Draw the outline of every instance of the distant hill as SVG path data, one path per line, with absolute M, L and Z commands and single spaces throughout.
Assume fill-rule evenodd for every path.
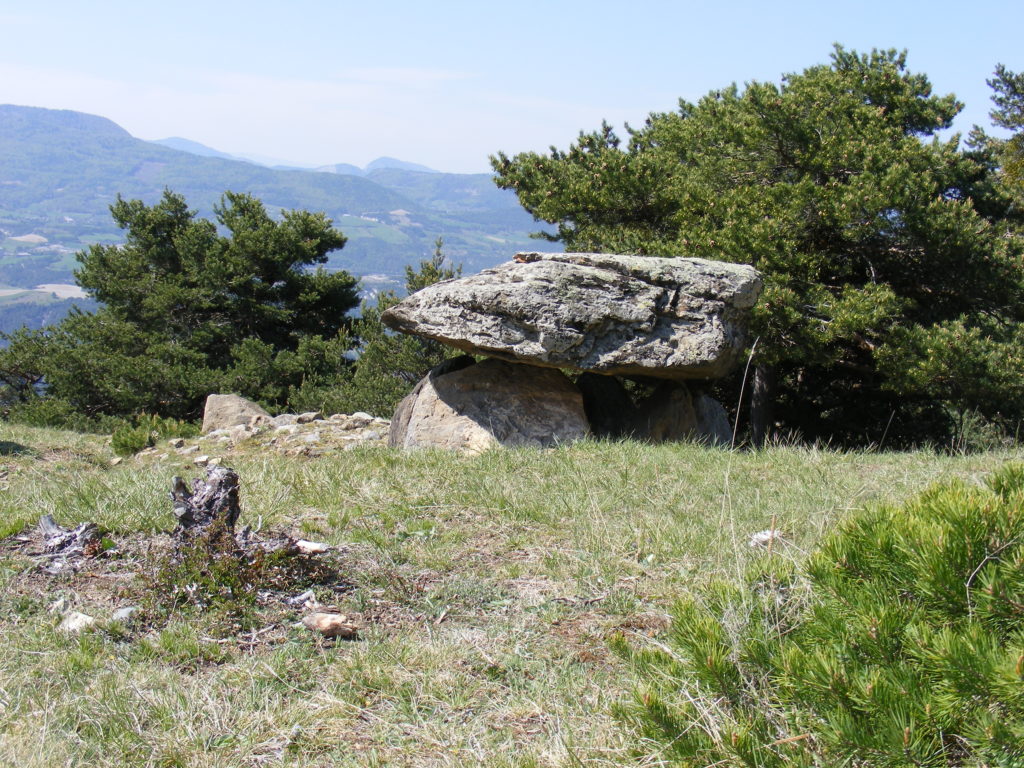
M 87 311 L 93 310 L 98 305 L 94 301 L 87 299 L 76 299 L 60 298 L 54 294 L 37 291 L 25 291 L 10 295 L 2 295 L 6 292 L 0 291 L 0 332 L 10 333 L 22 326 L 37 328 L 58 322 L 75 307 Z
M 361 176 L 365 175 L 365 170 L 355 165 L 344 163 L 322 166 L 312 169 L 318 172 L 322 172 L 342 174 Z
M 425 166 L 388 157 L 381 157 L 371 162 L 365 167 L 365 171 L 369 173 L 373 171 L 385 169 L 394 169 L 432 173 L 441 173 Z
M 178 137 L 166 138 L 149 142 L 205 157 L 214 157 L 252 162 L 278 170 L 304 170 L 361 176 L 365 176 L 374 171 L 392 169 L 437 174 L 442 173 L 426 166 L 385 156 L 376 159 L 363 168 L 347 163 L 330 164 L 311 168 L 285 164 L 279 161 L 264 160 L 251 156 L 228 154 L 194 141 Z
M 222 159 L 239 160 L 245 160 L 245 158 L 238 157 L 209 147 L 198 142 L 178 137 L 170 137 L 165 139 L 153 140 L 150 142 L 155 144 L 201 156 L 210 157 L 217 157 Z
M 373 161 L 363 168 L 347 163 L 341 163 L 317 167 L 313 170 L 324 172 L 364 176 L 370 175 L 374 172 L 382 170 L 396 170 L 445 175 L 461 175 L 459 174 L 445 174 L 425 166 L 388 157 L 382 157 Z
M 139 140 L 106 118 L 76 112 L 0 105 L 0 286 L 33 287 L 38 284 L 72 282 L 73 253 L 91 243 L 119 242 L 123 235 L 110 218 L 108 207 L 119 195 L 154 203 L 166 187 L 182 194 L 201 215 L 209 216 L 224 190 L 252 193 L 272 210 L 300 208 L 326 212 L 350 240 L 332 259 L 328 267 L 347 269 L 358 275 L 374 275 L 378 284 L 401 275 L 405 265 L 429 256 L 436 238 L 444 237 L 446 253 L 470 273 L 510 258 L 517 251 L 534 245 L 527 235 L 538 227 L 510 193 L 496 189 L 487 174 L 469 175 L 441 173 L 384 158 L 362 175 L 306 170 L 277 170 L 230 158 L 211 148 L 206 156 L 196 153 L 197 143 L 182 139 L 169 140 L 190 150 Z

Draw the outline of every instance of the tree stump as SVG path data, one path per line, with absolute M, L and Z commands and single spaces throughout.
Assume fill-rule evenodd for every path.
M 239 491 L 239 475 L 228 467 L 216 466 L 207 469 L 207 479 L 197 478 L 193 480 L 191 491 L 182 477 L 174 476 L 170 495 L 178 525 L 175 531 L 176 535 L 204 532 L 215 524 L 222 525 L 225 532 L 233 534 L 235 524 L 240 514 Z

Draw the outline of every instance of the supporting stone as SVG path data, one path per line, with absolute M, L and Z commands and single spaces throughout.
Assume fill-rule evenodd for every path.
M 412 395 L 404 401 L 392 422 L 389 444 L 406 448 L 434 447 L 474 452 L 480 452 L 496 445 L 547 447 L 580 439 L 589 433 L 580 392 L 564 374 L 555 370 L 491 359 L 453 371 L 435 370 L 422 380 Z

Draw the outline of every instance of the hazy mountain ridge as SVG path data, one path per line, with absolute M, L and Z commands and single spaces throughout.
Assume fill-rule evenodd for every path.
M 216 157 L 253 163 L 277 170 L 297 170 L 323 172 L 361 176 L 384 169 L 394 169 L 436 174 L 443 173 L 427 166 L 384 156 L 377 158 L 362 168 L 351 163 L 340 163 L 317 166 L 296 165 L 282 161 L 261 160 L 251 156 L 228 153 L 189 139 L 178 137 L 170 137 L 156 140 L 147 140 L 151 143 L 205 157 Z
M 223 159 L 246 161 L 246 158 L 217 150 L 197 142 L 180 137 L 168 137 L 168 138 L 149 141 L 151 143 L 201 156 L 212 157 L 217 157 Z
M 472 272 L 504 260 L 531 243 L 527 234 L 537 227 L 512 194 L 496 189 L 487 174 L 462 175 L 391 167 L 388 159 L 362 176 L 344 173 L 270 169 L 244 160 L 198 154 L 135 138 L 108 119 L 78 112 L 0 105 L 0 283 L 28 287 L 45 282 L 70 282 L 74 252 L 94 242 L 118 242 L 123 236 L 111 219 L 108 208 L 118 195 L 154 203 L 166 187 L 182 194 L 201 215 L 209 216 L 224 190 L 248 192 L 262 199 L 269 208 L 302 208 L 326 212 L 350 240 L 331 260 L 329 267 L 348 269 L 356 274 L 401 275 L 404 266 L 431 254 L 436 237 L 444 237 L 446 254 Z M 46 243 L 28 243 L 12 239 L 27 234 L 43 236 Z

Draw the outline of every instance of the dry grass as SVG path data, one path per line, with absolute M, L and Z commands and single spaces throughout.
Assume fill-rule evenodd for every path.
M 474 457 L 364 449 L 304 460 L 242 449 L 224 458 L 243 478 L 243 519 L 333 544 L 353 590 L 318 589 L 319 599 L 359 618 L 365 628 L 357 642 L 325 642 L 291 625 L 300 614 L 270 600 L 252 618 L 268 631 L 226 637 L 212 633 L 209 616 L 190 614 L 133 627 L 108 622 L 112 610 L 138 595 L 133 580 L 144 561 L 144 541 L 173 525 L 167 493 L 171 476 L 198 474 L 180 457 L 110 466 L 111 453 L 101 438 L 5 426 L 0 429 L 0 537 L 16 534 L 48 512 L 64 525 L 90 519 L 109 529 L 124 555 L 72 577 L 42 577 L 9 539 L 0 545 L 0 764 L 26 766 L 356 766 L 611 766 L 631 763 L 631 735 L 611 719 L 608 706 L 631 690 L 630 672 L 606 649 L 610 634 L 657 635 L 674 597 L 716 575 L 737 574 L 750 554 L 749 534 L 774 524 L 786 534 L 785 552 L 798 557 L 846 512 L 880 498 L 901 498 L 946 476 L 981 476 L 1010 456 L 1004 453 L 951 458 L 924 452 L 874 455 L 781 447 L 755 454 L 679 446 L 589 443 L 548 451 L 496 451 Z M 47 608 L 59 600 L 100 620 L 97 629 L 74 637 L 54 631 L 60 617 Z

